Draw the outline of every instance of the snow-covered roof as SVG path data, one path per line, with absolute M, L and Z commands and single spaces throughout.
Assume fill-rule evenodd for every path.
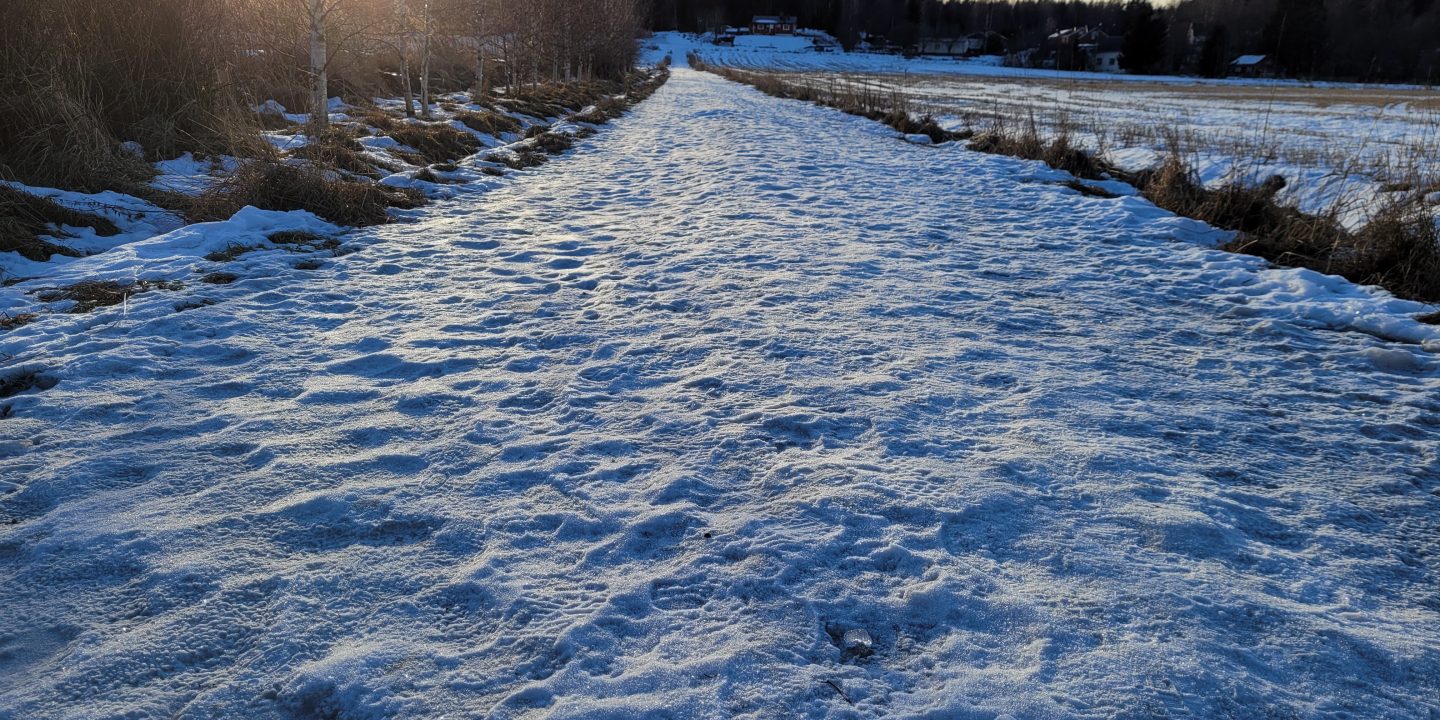
M 760 16 L 758 15 L 753 18 L 752 24 L 779 24 L 783 23 L 790 24 L 795 24 L 797 17 L 773 16 Z
M 1233 60 L 1232 65 L 1238 65 L 1243 66 L 1254 65 L 1262 63 L 1268 57 L 1265 55 L 1243 55 Z

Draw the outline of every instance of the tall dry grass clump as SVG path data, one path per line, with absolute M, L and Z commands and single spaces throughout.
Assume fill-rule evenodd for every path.
M 89 227 L 102 236 L 115 235 L 120 231 L 109 219 L 65 208 L 47 199 L 0 184 L 0 252 L 15 252 L 29 260 L 37 262 L 48 261 L 53 255 L 80 256 L 81 252 L 41 239 L 52 232 L 51 227 Z
M 1224 249 L 1263 257 L 1279 265 L 1304 268 L 1339 275 L 1358 283 L 1382 286 L 1398 297 L 1427 301 L 1440 301 L 1440 234 L 1434 214 L 1418 194 L 1404 196 L 1378 211 L 1360 230 L 1348 231 L 1334 214 L 1310 215 L 1276 201 L 1276 195 L 1286 184 L 1277 175 L 1256 186 L 1229 183 L 1216 188 L 1206 187 L 1174 152 L 1158 168 L 1126 178 L 1157 206 L 1220 228 L 1237 231 L 1237 236 Z
M 174 157 L 185 150 L 208 154 L 242 154 L 262 150 L 253 119 L 239 100 L 226 71 L 228 58 L 212 29 L 225 25 L 224 4 L 190 0 L 7 0 L 0 30 L 0 133 L 0 174 L 26 183 L 84 190 L 131 189 L 154 174 L 146 161 Z
M 389 221 L 388 208 L 413 208 L 425 204 L 424 195 L 414 189 L 392 187 L 373 182 L 344 179 L 319 167 L 257 162 L 244 166 L 233 175 L 199 197 L 191 210 L 191 219 L 197 221 L 226 219 L 247 205 L 269 210 L 305 210 L 325 219 L 342 225 L 361 226 L 382 224 Z

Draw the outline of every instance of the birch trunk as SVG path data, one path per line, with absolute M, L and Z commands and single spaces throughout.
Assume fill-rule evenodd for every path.
M 328 127 L 328 86 L 327 67 L 328 63 L 325 24 L 325 0 L 310 0 L 309 6 L 310 32 L 310 67 L 312 75 L 311 102 L 311 123 L 321 129 Z
M 473 101 L 478 104 L 483 103 L 487 93 L 486 83 L 484 49 L 476 51 L 476 80 L 474 92 L 472 93 Z
M 407 118 L 415 118 L 414 101 L 414 96 L 412 88 L 411 71 L 408 61 L 406 50 L 402 45 L 400 58 L 405 112 Z
M 431 109 L 430 84 L 432 33 L 432 15 L 429 1 L 423 4 L 423 27 L 422 56 L 420 84 L 421 117 L 428 121 L 434 118 Z

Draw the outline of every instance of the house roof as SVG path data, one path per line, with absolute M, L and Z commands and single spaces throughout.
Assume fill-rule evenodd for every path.
M 752 24 L 796 24 L 797 17 L 790 16 L 766 16 L 758 15 L 753 17 Z
M 1085 28 L 1066 28 L 1064 29 L 1059 29 L 1049 35 L 1049 38 L 1055 39 L 1072 35 L 1080 34 L 1088 30 Z
M 1243 55 L 1238 57 L 1231 63 L 1232 65 L 1243 66 L 1256 65 L 1262 63 L 1267 59 L 1267 55 Z

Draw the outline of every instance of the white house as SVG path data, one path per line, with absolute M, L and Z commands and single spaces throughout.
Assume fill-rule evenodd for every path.
M 1102 34 L 1094 44 L 1080 46 L 1086 50 L 1089 58 L 1089 68 L 1092 72 L 1111 73 L 1121 73 L 1124 55 L 1123 50 L 1124 41 L 1122 37 L 1110 36 Z

